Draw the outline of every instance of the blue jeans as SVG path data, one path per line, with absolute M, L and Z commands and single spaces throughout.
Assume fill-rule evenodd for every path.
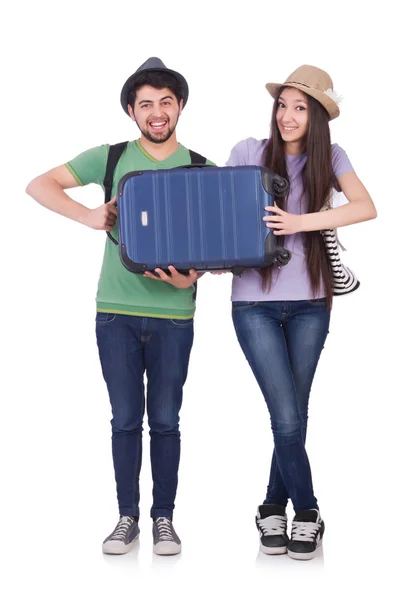
M 142 425 L 145 407 L 144 372 L 147 374 L 146 404 L 150 434 L 150 451 L 153 485 L 153 503 L 150 514 L 153 518 L 163 516 L 172 517 L 177 487 L 180 451 L 179 413 L 182 402 L 182 391 L 187 375 L 189 359 L 193 341 L 193 320 L 179 320 L 139 317 L 98 312 L 96 318 L 96 335 L 103 375 L 108 389 L 112 412 L 112 450 L 120 515 L 139 517 L 139 479 L 142 456 Z
M 310 466 L 305 447 L 308 413 L 309 396 L 318 361 L 329 330 L 330 312 L 327 308 L 325 299 L 308 301 L 232 302 L 233 321 L 240 345 L 247 359 L 265 398 L 270 415 L 274 441 L 274 448 L 265 503 L 273 503 L 286 506 L 289 498 L 291 498 L 295 511 L 318 508 L 317 500 L 314 496 Z

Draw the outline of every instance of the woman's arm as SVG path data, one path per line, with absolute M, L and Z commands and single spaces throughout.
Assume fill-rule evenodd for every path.
M 376 218 L 377 212 L 373 202 L 368 192 L 363 184 L 354 171 L 351 171 L 339 177 L 338 182 L 341 189 L 349 203 L 337 208 L 322 212 L 302 215 L 302 227 L 301 231 L 313 231 L 327 229 L 332 229 L 370 220 Z
M 369 220 L 376 218 L 377 212 L 373 202 L 368 192 L 353 170 L 344 174 L 338 178 L 339 186 L 349 202 L 347 205 L 321 212 L 296 215 L 283 211 L 277 207 L 267 207 L 266 210 L 272 212 L 272 216 L 264 217 L 268 227 L 274 229 L 275 235 L 287 235 L 299 232 L 315 231 L 329 229 L 333 229 Z

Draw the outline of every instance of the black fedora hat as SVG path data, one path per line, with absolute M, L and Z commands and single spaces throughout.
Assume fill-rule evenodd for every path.
M 129 92 L 136 77 L 144 72 L 157 71 L 167 72 L 175 77 L 182 86 L 183 98 L 183 106 L 186 105 L 189 93 L 189 90 L 187 82 L 181 74 L 173 70 L 167 68 L 163 62 L 158 57 L 151 57 L 136 70 L 136 72 L 129 77 L 124 84 L 121 93 L 120 101 L 124 111 L 128 114 L 128 98 Z

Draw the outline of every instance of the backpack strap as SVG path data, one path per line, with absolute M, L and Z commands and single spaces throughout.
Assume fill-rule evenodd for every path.
M 109 202 L 111 198 L 111 193 L 112 189 L 113 179 L 114 172 L 119 160 L 125 149 L 127 147 L 128 141 L 126 141 L 114 145 L 110 145 L 107 163 L 105 176 L 103 182 L 105 189 L 105 203 Z
M 191 150 L 189 150 L 189 152 L 191 160 L 191 164 L 206 164 L 207 160 L 206 158 L 199 154 Z

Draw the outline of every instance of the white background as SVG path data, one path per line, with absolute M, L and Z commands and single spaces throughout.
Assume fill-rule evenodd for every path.
M 9 599 L 30 597 L 46 599 L 132 597 L 146 598 L 257 597 L 344 597 L 375 591 L 379 597 L 390 599 L 395 548 L 394 496 L 396 467 L 395 312 L 395 134 L 396 130 L 395 25 L 388 2 L 223 2 L 41 2 L 17 2 L 2 17 L 1 137 L 3 198 L 2 277 L 1 532 L 2 597 Z M 199 287 L 195 342 L 181 416 L 182 454 L 179 489 L 174 523 L 184 545 L 181 557 L 153 557 L 150 519 L 151 485 L 147 426 L 144 433 L 144 459 L 141 481 L 141 545 L 125 557 L 104 557 L 100 545 L 116 524 L 117 510 L 110 446 L 110 409 L 97 355 L 94 329 L 95 295 L 105 236 L 46 211 L 23 192 L 31 178 L 95 145 L 137 138 L 137 130 L 122 110 L 118 98 L 124 80 L 150 56 L 158 56 L 170 67 L 186 75 L 191 96 L 178 127 L 178 140 L 221 165 L 227 160 L 231 147 L 243 137 L 267 137 L 272 103 L 264 83 L 283 80 L 302 63 L 313 64 L 328 71 L 343 98 L 341 117 L 332 123 L 332 138 L 344 148 L 377 205 L 378 220 L 339 231 L 348 251 L 342 259 L 358 274 L 363 286 L 350 297 L 336 299 L 330 333 L 313 386 L 307 446 L 312 466 L 315 489 L 326 524 L 324 549 L 310 564 L 259 554 L 254 515 L 265 494 L 272 447 L 270 425 L 265 404 L 237 343 L 230 316 L 230 276 L 204 276 Z M 92 208 L 104 201 L 99 186 L 74 190 L 70 195 Z

